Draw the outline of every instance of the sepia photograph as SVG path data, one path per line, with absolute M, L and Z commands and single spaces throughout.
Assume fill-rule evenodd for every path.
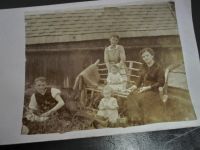
M 174 2 L 153 3 L 132 5 L 108 6 L 75 10 L 39 11 L 33 11 L 25 12 L 25 54 L 26 58 L 25 67 L 25 72 L 24 99 L 21 134 L 27 135 L 55 133 L 62 133 L 74 131 L 99 129 L 106 128 L 124 128 L 159 123 L 167 122 L 188 121 L 197 119 L 188 87 L 183 54 L 179 33 Z

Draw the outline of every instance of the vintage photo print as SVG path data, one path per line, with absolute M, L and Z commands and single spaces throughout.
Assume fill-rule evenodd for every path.
M 177 25 L 177 21 L 174 2 L 163 2 L 161 3 L 153 3 L 134 5 L 106 6 L 95 8 L 91 8 L 75 10 L 50 11 L 46 12 L 25 12 L 25 32 L 26 37 L 25 54 L 26 58 L 25 73 L 24 109 L 22 119 L 22 127 L 21 134 L 26 134 L 30 135 L 35 134 L 60 133 L 75 131 L 108 128 L 124 128 L 157 123 L 197 120 L 191 99 L 187 83 L 183 54 Z

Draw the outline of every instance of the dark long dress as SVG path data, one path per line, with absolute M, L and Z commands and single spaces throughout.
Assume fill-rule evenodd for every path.
M 164 119 L 164 115 L 163 111 L 164 111 L 163 103 L 160 98 L 158 88 L 163 86 L 164 84 L 164 72 L 162 68 L 159 64 L 155 62 L 151 67 L 147 67 L 145 64 L 143 67 L 140 78 L 137 84 L 138 89 L 139 88 L 145 86 L 151 86 L 151 89 L 147 91 L 140 93 L 139 94 L 137 90 L 130 95 L 129 95 L 127 104 L 128 116 L 130 122 L 139 121 L 140 121 L 145 124 L 150 123 L 158 122 L 162 122 Z

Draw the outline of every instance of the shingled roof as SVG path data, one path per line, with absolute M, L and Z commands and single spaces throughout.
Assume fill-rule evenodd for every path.
M 28 14 L 25 16 L 26 26 L 26 40 L 27 44 L 51 43 L 62 42 L 77 41 L 99 39 L 104 39 L 109 37 L 111 33 L 116 33 L 120 35 L 120 37 L 132 37 L 147 36 L 170 35 L 178 35 L 177 29 L 176 18 L 168 2 L 163 4 L 145 5 L 134 5 L 115 7 L 109 7 L 93 9 L 89 9 L 72 11 L 58 12 L 42 14 Z

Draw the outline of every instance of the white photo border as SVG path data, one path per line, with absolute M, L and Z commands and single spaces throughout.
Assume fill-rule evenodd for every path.
M 21 120 L 23 109 L 24 98 L 25 60 L 25 30 L 24 13 L 30 11 L 47 11 L 67 9 L 70 10 L 81 9 L 89 7 L 95 7 L 119 5 L 136 4 L 143 4 L 155 2 L 168 2 L 168 0 L 127 0 L 122 1 L 118 0 L 102 0 L 100 1 L 86 2 L 63 4 L 54 5 L 12 9 L 0 10 L 0 45 L 1 49 L 0 54 L 0 66 L 1 70 L 0 87 L 0 93 L 1 97 L 0 106 L 0 145 L 9 144 L 24 143 L 55 140 L 68 139 L 103 136 L 110 135 L 130 133 L 153 131 L 199 126 L 200 124 L 200 105 L 198 88 L 200 87 L 200 80 L 197 79 L 200 75 L 199 58 L 197 46 L 194 33 L 191 11 L 191 2 L 187 0 L 174 0 L 175 4 L 178 23 L 178 28 L 181 41 L 185 64 L 189 89 L 193 105 L 197 116 L 197 120 L 190 121 L 186 121 L 158 123 L 146 125 L 123 128 L 111 128 L 75 131 L 67 132 L 62 134 L 58 133 L 54 134 L 32 135 L 21 135 L 21 129 L 22 125 Z

